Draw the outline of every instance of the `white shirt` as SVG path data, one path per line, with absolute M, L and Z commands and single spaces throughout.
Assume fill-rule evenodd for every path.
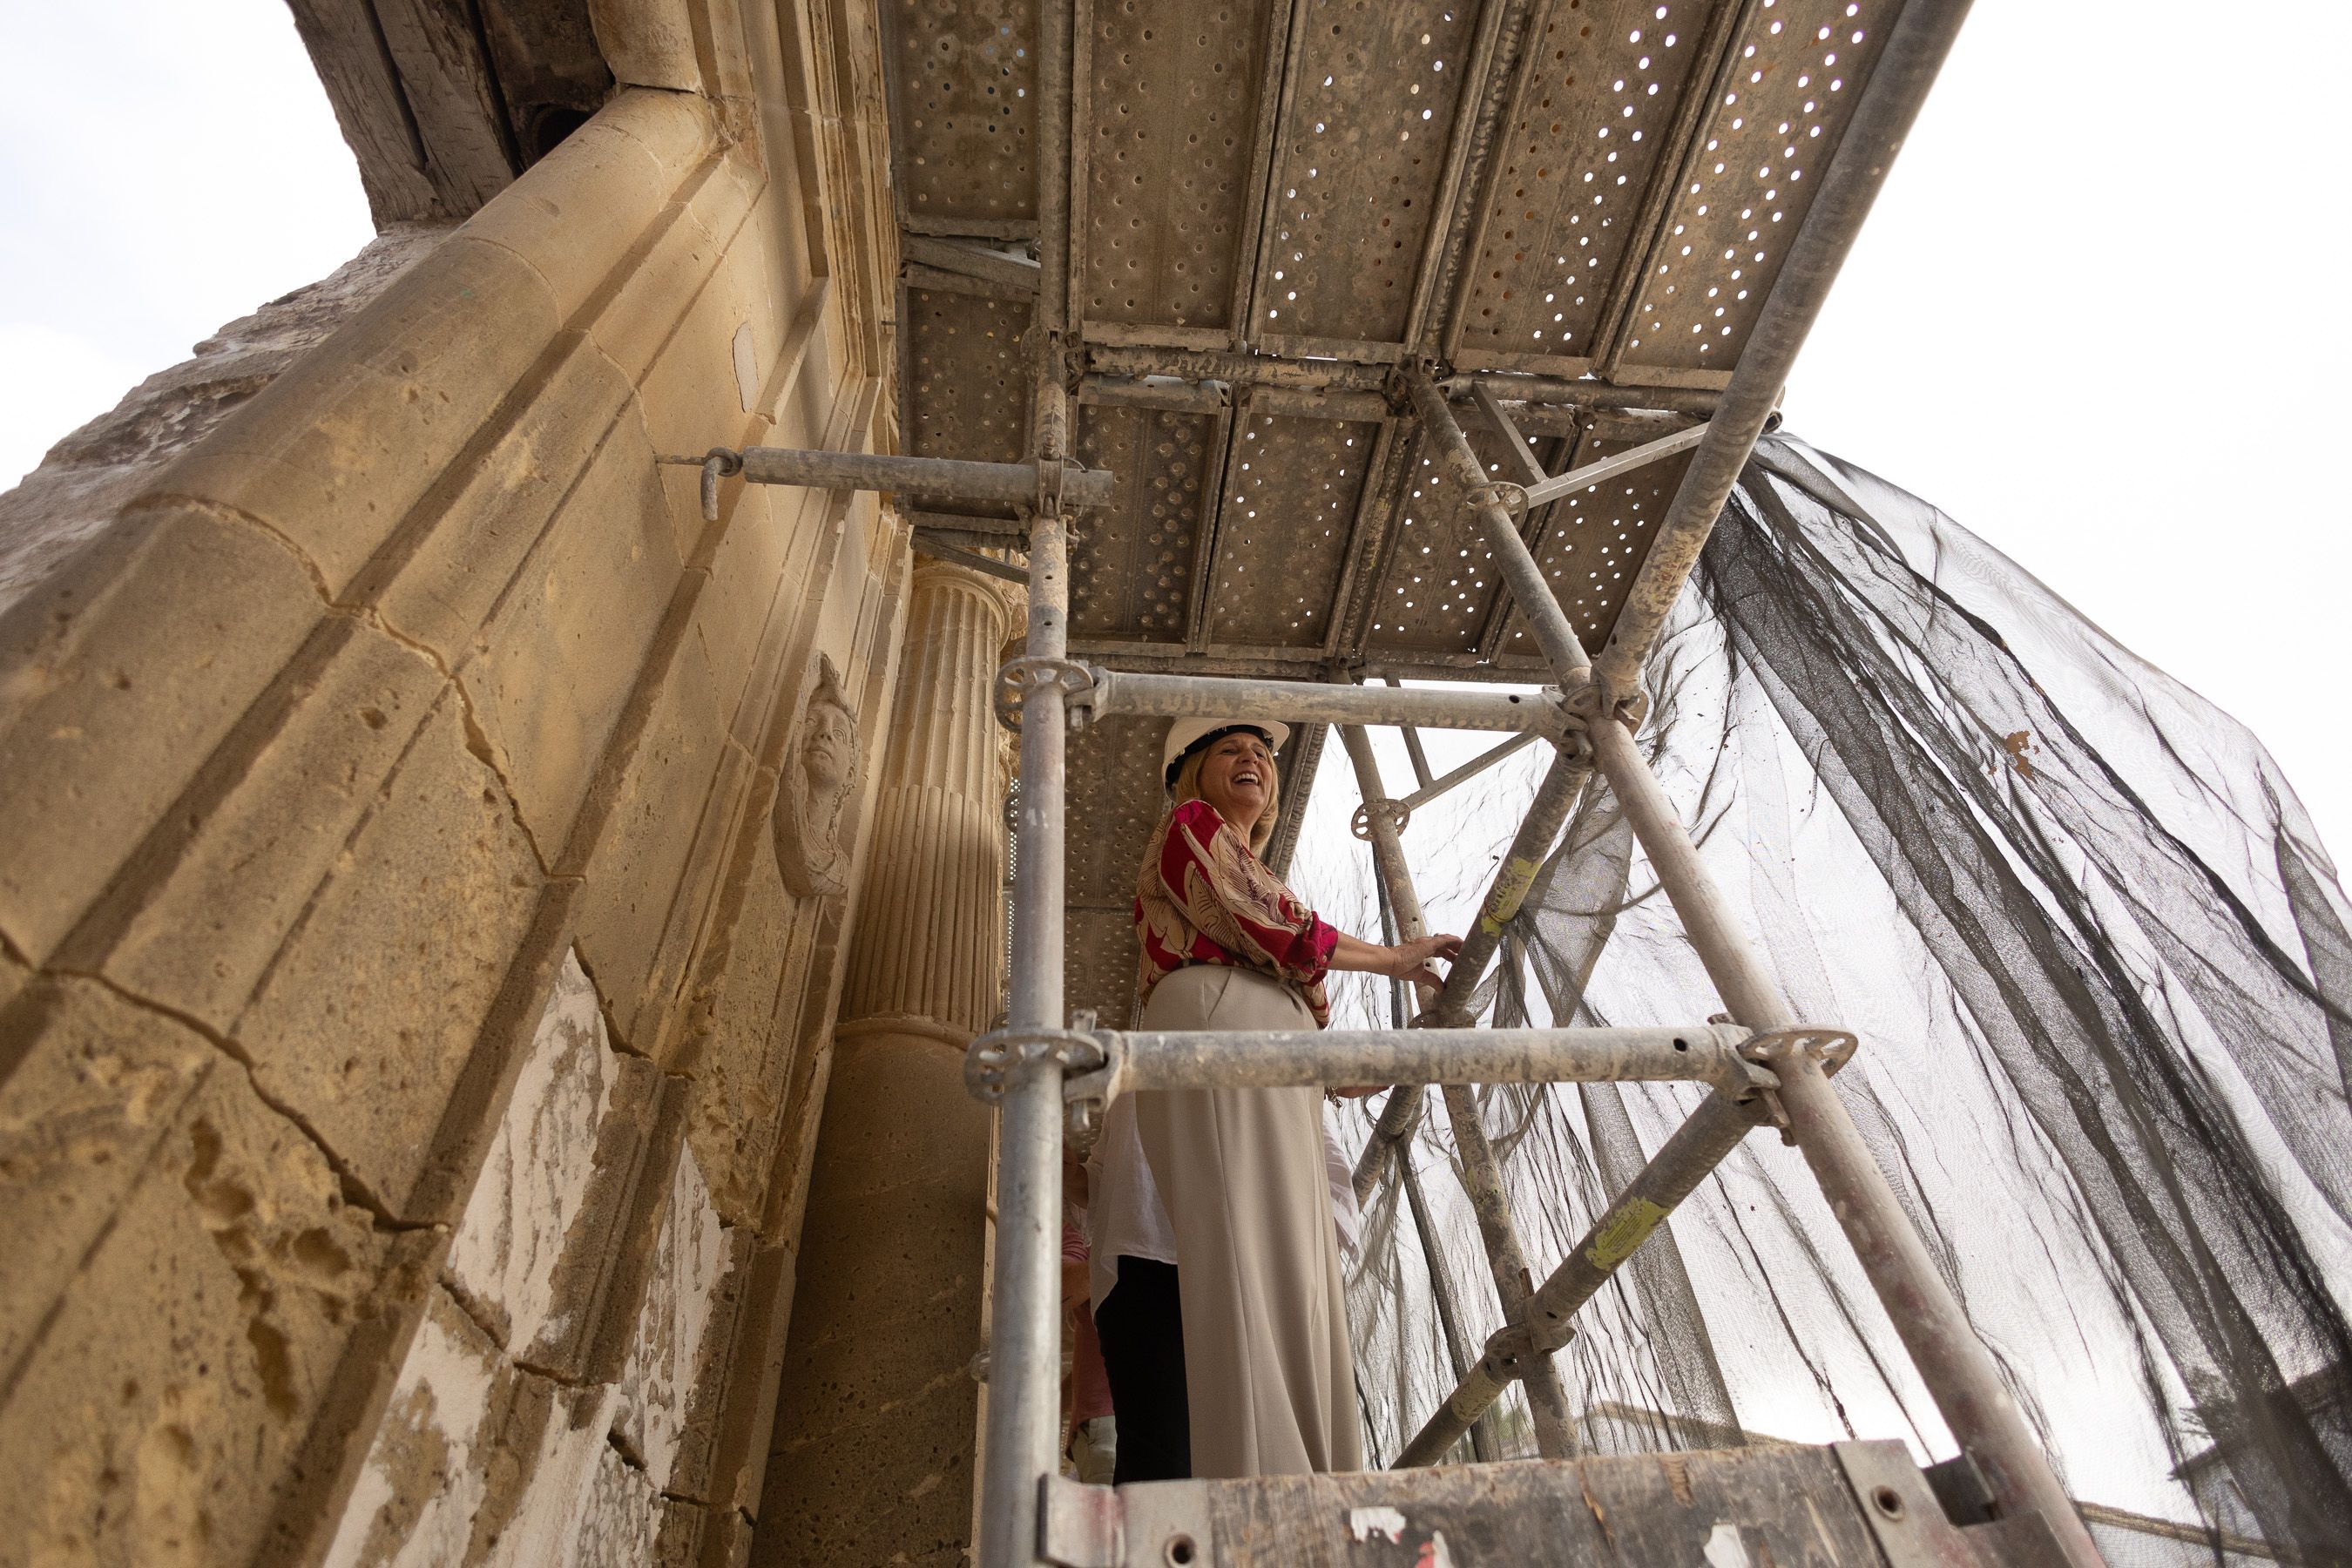
M 1123 1255 L 1175 1265 L 1178 1258 L 1173 1229 L 1159 1194 L 1137 1131 L 1134 1095 L 1114 1098 L 1105 1110 L 1102 1128 L 1087 1163 L 1089 1195 L 1087 1213 L 1090 1256 L 1090 1305 L 1097 1310 L 1117 1282 L 1117 1259 Z

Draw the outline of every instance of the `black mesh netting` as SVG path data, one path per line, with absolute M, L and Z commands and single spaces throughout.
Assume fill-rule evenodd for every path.
M 2352 923 L 2333 868 L 2276 764 L 2241 725 L 2116 645 L 2022 571 L 1926 504 L 1801 443 L 1769 438 L 1748 469 L 1649 673 L 1655 708 L 1643 743 L 1802 1016 L 1859 1031 L 1865 1048 L 1840 1082 L 1862 1130 L 2079 1500 L 2115 1562 L 2352 1561 L 2352 1396 L 2346 1389 L 2352 1273 Z M 1585 1310 L 1559 1364 L 1588 1447 L 1601 1452 L 1899 1435 L 1930 1458 L 1953 1447 L 1801 1159 L 1757 1133 Z M 1492 990 L 1496 1022 L 1688 1023 L 1718 1006 L 1605 789 L 1584 799 L 1514 929 Z M 1350 1300 L 1373 1449 L 1393 1456 L 1500 1321 L 1440 1114 L 1415 1134 L 1412 1192 L 1393 1163 L 1369 1206 Z M 1601 1085 L 1487 1090 L 1484 1110 L 1539 1278 L 1700 1097 L 1695 1088 Z M 1461 930 L 1540 765 L 1526 752 L 1418 816 L 1405 836 L 1433 921 Z M 1296 879 L 1340 919 L 1376 922 L 1367 858 L 1343 826 L 1353 782 L 1326 768 Z M 1479 1436 L 1490 1453 L 1534 1451 L 1516 1390 Z M 1386 1022 L 1394 999 L 1365 984 L 1340 1005 Z M 2200 1523 L 2169 1535 L 2126 1514 Z M 1359 1142 L 1377 1100 L 1341 1118 Z

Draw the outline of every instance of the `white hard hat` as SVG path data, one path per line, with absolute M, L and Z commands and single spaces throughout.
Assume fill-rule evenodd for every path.
M 1226 717 L 1179 718 L 1171 724 L 1163 749 L 1163 783 L 1172 787 L 1177 764 L 1187 752 L 1210 738 L 1232 730 L 1244 729 L 1256 731 L 1265 739 L 1271 751 L 1278 753 L 1291 734 L 1289 726 L 1279 721 Z

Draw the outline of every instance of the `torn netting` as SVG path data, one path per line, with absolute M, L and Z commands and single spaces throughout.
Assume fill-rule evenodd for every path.
M 2124 650 L 2021 570 L 1923 502 L 1794 440 L 1771 438 L 1747 469 L 1649 674 L 1655 707 L 1643 743 L 1803 1017 L 1856 1029 L 1865 1046 L 1840 1083 L 1866 1139 L 2079 1500 L 2216 1527 L 2312 1563 L 2352 1559 L 2352 918 L 2309 821 L 2260 742 L 2218 710 Z M 1750 1138 L 1585 1311 L 1559 1363 L 1589 1447 L 1603 1451 L 1903 1435 L 1931 1458 L 1952 1446 L 1801 1161 L 1762 1133 Z M 1604 786 L 1590 789 L 1512 931 L 1491 992 L 1496 1022 L 1690 1023 L 1719 1005 Z M 1470 1358 L 1500 1320 L 1440 1115 L 1423 1116 L 1412 1144 L 1428 1219 L 1416 1225 L 1391 1165 L 1370 1204 L 1351 1308 L 1374 1451 L 1392 1456 L 1454 1383 L 1458 1360 L 1431 1302 L 1431 1253 L 1452 1285 Z M 1485 1114 L 1538 1277 L 1559 1260 L 1699 1096 L 1685 1087 L 1589 1085 L 1486 1090 Z M 1407 831 L 1434 923 L 1462 930 L 1487 864 L 1452 873 L 1430 862 L 1507 837 L 1538 762 L 1522 752 L 1423 837 Z M 1370 903 L 1360 852 L 1343 868 L 1330 792 L 1311 815 L 1301 869 L 1322 902 Z M 1533 1452 L 1516 1390 L 1489 1435 L 1507 1452 Z M 1359 1141 L 1378 1101 L 1342 1118 Z M 1366 990 L 1342 1008 L 1389 1010 Z

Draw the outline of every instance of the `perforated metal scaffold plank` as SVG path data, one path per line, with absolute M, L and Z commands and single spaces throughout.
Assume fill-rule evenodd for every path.
M 1531 550 L 1562 607 L 1588 648 L 1601 647 L 1689 462 L 1688 452 L 1662 458 L 1618 479 L 1564 498 L 1540 511 L 1529 534 Z M 1494 652 L 1501 661 L 1522 660 L 1529 669 L 1541 665 L 1522 616 L 1509 612 Z M 1559 468 L 1591 464 L 1630 449 L 1639 442 L 1586 437 L 1576 447 L 1572 460 L 1558 463 Z
M 1899 7 L 1887 0 L 1770 0 L 1749 9 L 1729 53 L 1724 76 L 1644 273 L 1639 278 L 1620 371 L 1633 379 L 1646 372 L 1728 371 L 1739 353 L 1860 95 L 1860 88 Z
M 1238 423 L 1209 579 L 1208 642 L 1289 649 L 1309 658 L 1322 650 L 1338 592 L 1349 534 L 1366 479 L 1376 426 L 1246 412 Z
M 1270 54 L 1272 7 L 1267 0 L 1169 5 L 1141 0 L 1111 0 L 1087 7 L 1089 124 L 1073 130 L 1087 142 L 1087 269 L 1072 294 L 1087 321 L 1213 330 L 1230 326 L 1247 209 L 1245 199 L 1262 79 Z
M 1479 244 L 1465 272 L 1456 359 L 1468 367 L 1540 366 L 1556 374 L 1581 374 L 1596 354 L 1612 286 L 1633 255 L 1639 265 L 1643 203 L 1671 149 L 1674 122 L 1695 73 L 1703 75 L 1703 37 L 1715 7 L 1690 0 L 1643 4 L 1626 0 L 1551 0 L 1532 22 L 1507 126 L 1497 140 L 1494 174 L 1480 213 Z
M 1067 753 L 1069 820 L 1084 829 L 1069 836 L 1066 863 L 1065 962 L 1066 984 L 1076 1006 L 1094 1008 L 1101 1027 L 1129 1028 L 1139 953 L 1131 913 L 1139 868 L 1161 810 L 1157 784 L 1163 723 L 1150 720 L 1113 718 L 1073 736 Z
M 1134 407 L 1085 407 L 1080 410 L 1078 452 L 1088 467 L 1107 468 L 1119 477 L 1118 503 L 1085 520 L 1076 531 L 1072 557 L 1071 632 L 1081 639 L 1148 642 L 1182 639 L 1192 603 L 1196 530 L 1205 487 L 1211 484 L 1218 421 L 1212 416 Z
M 914 455 L 998 462 L 1019 462 L 1025 452 L 1028 370 L 1018 351 L 1033 313 L 1025 304 L 939 289 L 908 289 L 910 384 L 903 389 L 908 447 Z
M 1450 1564 L 1578 1568 L 1584 1564 L 1685 1565 L 1773 1564 L 1777 1568 L 2049 1568 L 2063 1561 L 2038 1519 L 2011 1521 L 2033 1528 L 1957 1527 L 1943 1517 L 1929 1487 L 1897 1443 L 1853 1443 L 1828 1448 L 1769 1443 L 1739 1448 L 1339 1474 L 1143 1483 L 1119 1489 L 1118 1553 L 1085 1557 L 1134 1567 L 1190 1563 L 1203 1568 Z M 1856 1468 L 1879 1484 L 1857 1485 Z
M 1461 95 L 1475 88 L 1464 68 L 1477 15 L 1475 5 L 1437 4 L 1363 5 L 1352 0 L 1302 0 L 1297 54 L 1266 213 L 1270 256 L 1256 286 L 1250 331 L 1254 337 L 1402 342 L 1430 226 L 1445 219 L 1435 203 Z
M 968 0 L 948 6 L 923 0 L 896 0 L 890 7 L 894 172 L 902 222 L 919 233 L 985 233 L 1012 223 L 1034 230 L 1035 213 L 1036 5 L 1034 0 Z

